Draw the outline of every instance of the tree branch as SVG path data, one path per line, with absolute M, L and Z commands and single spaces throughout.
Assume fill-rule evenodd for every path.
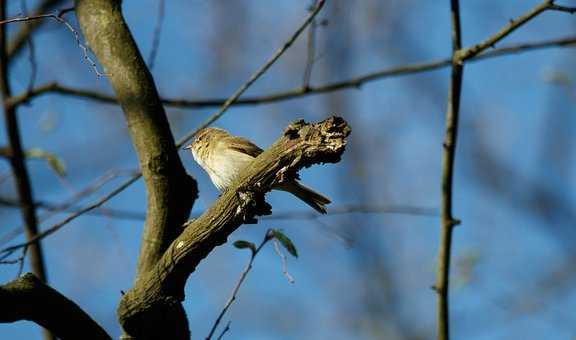
M 134 41 L 121 13 L 121 3 L 113 0 L 77 0 L 76 5 L 76 13 L 82 32 L 104 69 L 122 107 L 132 141 L 138 155 L 142 175 L 145 181 L 147 194 L 147 216 L 144 228 L 143 240 L 139 260 L 138 275 L 148 270 L 160 257 L 170 243 L 179 234 L 180 229 L 176 227 L 186 221 L 197 193 L 196 182 L 186 174 L 178 154 L 168 121 L 161 103 L 152 77 Z
M 201 261 L 217 246 L 226 242 L 227 237 L 243 223 L 255 222 L 254 217 L 270 213 L 269 207 L 264 201 L 264 194 L 269 191 L 274 184 L 294 177 L 299 169 L 320 163 L 334 163 L 339 161 L 344 149 L 350 129 L 345 121 L 340 118 L 333 117 L 316 124 L 307 124 L 302 121 L 291 124 L 274 144 L 255 159 L 248 168 L 244 169 L 237 179 L 203 215 L 187 223 L 183 232 L 169 247 L 160 261 L 125 294 L 118 309 L 119 318 L 123 328 L 129 335 L 138 338 L 151 338 L 172 328 L 172 321 L 165 319 L 164 312 L 172 308 L 181 308 L 180 303 L 184 298 L 184 286 L 187 279 Z M 163 325 L 162 329 L 157 329 L 160 321 Z
M 313 10 L 305 20 L 303 24 L 293 33 L 280 49 L 277 50 L 270 59 L 253 74 L 248 81 L 241 85 L 239 89 L 229 98 L 224 102 L 222 107 L 216 112 L 203 124 L 196 130 L 198 130 L 222 116 L 226 111 L 250 85 L 254 83 L 266 70 L 270 68 L 275 61 L 282 55 L 311 21 L 318 12 L 325 1 L 322 0 L 316 5 L 320 7 Z M 74 213 L 46 230 L 40 237 L 44 237 L 57 230 L 69 222 L 83 214 L 88 212 L 95 208 L 100 206 L 132 184 L 143 175 L 139 173 L 134 175 L 99 201 L 79 211 Z M 195 134 L 195 130 L 182 138 L 175 145 L 180 146 Z M 14 249 L 27 245 L 25 243 L 6 248 L 1 252 L 13 252 Z M 10 105 L 17 105 L 18 103 L 14 102 Z M 127 98 L 128 102 L 132 98 Z M 139 61 L 141 58 L 138 54 Z M 146 73 L 150 76 L 146 69 Z M 154 94 L 156 92 L 154 87 Z
M 452 237 L 453 228 L 457 223 L 452 214 L 454 161 L 456 148 L 461 91 L 463 72 L 463 64 L 457 59 L 457 54 L 461 47 L 461 28 L 460 23 L 459 0 L 451 0 L 452 46 L 453 59 L 450 85 L 446 115 L 446 128 L 443 146 L 442 176 L 441 183 L 442 192 L 441 201 L 441 238 L 440 242 L 437 278 L 435 288 L 438 296 L 437 309 L 437 339 L 450 340 L 449 311 L 449 303 L 448 296 Z
M 464 61 L 474 57 L 488 48 L 493 46 L 499 41 L 546 10 L 554 10 L 572 13 L 576 12 L 576 8 L 567 7 L 555 5 L 553 0 L 546 0 L 515 20 L 510 20 L 509 24 L 495 34 L 484 41 L 467 49 L 462 49 L 459 4 L 459 0 L 451 0 L 452 44 L 452 69 L 446 116 L 446 128 L 443 146 L 442 179 L 441 235 L 438 259 L 438 269 L 436 281 L 434 288 L 438 296 L 437 312 L 438 324 L 438 339 L 445 340 L 450 339 L 449 292 L 449 279 L 453 228 L 461 222 L 455 219 L 452 212 L 453 198 L 453 185 L 454 163 L 456 148 L 463 70 Z
M 316 219 L 325 216 L 360 213 L 361 214 L 393 214 L 411 216 L 419 216 L 438 217 L 437 209 L 422 206 L 400 205 L 371 204 L 367 205 L 361 204 L 348 204 L 350 205 L 331 206 L 326 214 L 319 215 L 313 211 L 307 210 L 299 210 L 283 211 L 272 216 L 267 216 L 266 219 L 277 220 L 297 220 Z M 133 210 L 110 208 L 106 207 L 99 210 L 89 210 L 84 213 L 88 215 L 121 220 L 128 220 L 141 221 L 145 220 L 145 212 Z M 65 203 L 55 203 L 48 201 L 36 201 L 34 204 L 36 208 L 52 212 L 64 212 L 75 213 L 86 210 L 86 206 L 77 205 Z M 18 200 L 12 198 L 0 197 L 0 205 L 9 208 L 20 208 L 20 204 Z M 196 214 L 191 216 L 197 217 L 200 215 Z M 4 251 L 0 249 L 0 254 Z
M 289 90 L 268 95 L 240 98 L 230 105 L 237 106 L 267 104 L 314 95 L 333 92 L 341 90 L 358 88 L 367 83 L 388 78 L 426 72 L 444 68 L 450 66 L 453 58 L 446 58 L 433 61 L 384 69 L 342 81 L 327 84 L 319 86 L 310 86 L 306 88 L 299 87 Z M 71 96 L 108 104 L 117 104 L 117 99 L 113 96 L 103 93 L 64 86 L 55 82 L 51 82 L 35 88 L 30 91 L 11 97 L 8 101 L 9 105 L 18 105 L 32 100 L 37 97 L 45 94 L 54 93 L 67 96 Z M 482 52 L 481 54 L 468 58 L 466 62 L 474 62 L 492 58 L 535 50 L 556 47 L 573 47 L 576 43 L 576 36 L 556 39 L 546 40 L 535 42 L 515 44 Z M 162 98 L 162 103 L 167 106 L 186 108 L 195 108 L 218 107 L 225 103 L 227 99 L 219 98 L 194 100 L 170 98 Z
M 22 27 L 15 35 L 8 47 L 8 53 L 9 62 L 12 62 L 18 55 L 22 50 L 30 36 L 35 31 L 44 24 L 44 21 L 32 21 Z M 53 9 L 57 6 L 64 2 L 63 0 L 43 0 L 36 8 L 31 15 L 34 16 L 41 15 Z
M 18 244 L 2 249 L 0 253 L 7 253 L 9 254 L 20 248 L 29 246 L 36 243 L 40 240 L 54 233 L 78 217 L 102 205 L 110 199 L 128 187 L 141 177 L 137 175 L 132 177 L 114 190 L 106 195 L 96 202 L 77 211 L 66 217 L 66 218 L 37 234 L 33 237 L 22 243 Z
M 551 10 L 562 11 L 572 13 L 576 12 L 576 8 L 555 5 L 553 0 L 546 0 L 533 8 L 523 15 L 515 19 L 511 19 L 508 24 L 498 32 L 480 43 L 468 48 L 460 48 L 455 54 L 455 59 L 460 63 L 474 57 L 488 48 L 493 47 L 500 41 L 517 29 L 542 13 L 547 10 Z
M 224 102 L 220 108 L 205 121 L 200 126 L 197 130 L 189 133 L 183 137 L 178 141 L 177 145 L 181 146 L 195 135 L 198 130 L 207 127 L 220 118 L 228 109 L 233 103 L 237 101 L 244 92 L 269 69 L 292 45 L 306 28 L 314 19 L 323 7 L 325 3 L 325 0 L 319 0 L 302 23 L 283 44 L 280 48 L 276 50 L 270 58 L 257 70 L 252 74 L 248 80 L 244 83 Z
M 57 337 L 61 339 L 111 339 L 104 329 L 99 325 L 75 303 L 44 283 L 33 274 L 27 273 L 21 277 L 0 287 L 0 322 L 6 323 L 24 320 L 32 321 L 51 331 Z
M 254 248 L 250 248 L 251 252 L 251 255 L 249 260 L 232 290 L 232 292 L 219 314 L 215 320 L 205 340 L 210 340 L 213 336 L 222 319 L 233 303 L 236 299 L 238 293 L 242 285 L 248 274 L 251 270 L 255 259 L 258 254 L 263 247 L 267 243 L 272 239 L 269 234 L 270 231 L 268 230 L 260 244 Z M 228 328 L 229 328 L 228 324 L 223 332 Z

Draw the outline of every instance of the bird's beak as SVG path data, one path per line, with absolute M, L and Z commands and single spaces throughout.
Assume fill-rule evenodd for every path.
M 189 145 L 183 148 L 186 150 L 188 150 L 192 149 L 192 144 Z

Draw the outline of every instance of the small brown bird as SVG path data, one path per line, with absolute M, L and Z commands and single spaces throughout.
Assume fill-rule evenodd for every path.
M 198 132 L 194 141 L 184 149 L 190 150 L 195 160 L 208 174 L 212 182 L 220 191 L 224 191 L 227 187 L 231 185 L 236 176 L 260 154 L 264 151 L 248 140 L 241 137 L 233 136 L 223 129 L 217 128 L 205 128 Z M 295 180 L 294 180 L 275 186 L 274 189 L 286 191 L 291 193 L 319 212 L 325 214 L 326 210 L 325 205 L 331 203 L 329 199 L 322 195 L 304 186 Z

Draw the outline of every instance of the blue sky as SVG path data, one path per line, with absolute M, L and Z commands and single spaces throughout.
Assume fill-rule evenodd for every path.
M 574 98 L 573 48 L 557 48 L 495 58 L 466 65 L 461 108 L 460 138 L 457 151 L 454 202 L 455 215 L 464 222 L 455 230 L 452 302 L 454 337 L 470 339 L 565 339 L 575 335 L 573 327 L 576 296 L 569 282 L 573 280 L 571 216 L 576 180 L 572 135 Z M 240 228 L 229 239 L 259 241 L 268 227 L 283 228 L 296 244 L 301 257 L 288 260 L 288 269 L 297 282 L 291 285 L 282 274 L 280 259 L 269 246 L 260 256 L 225 321 L 232 320 L 229 339 L 342 339 L 407 338 L 409 334 L 433 338 L 435 323 L 435 295 L 429 288 L 434 283 L 439 221 L 436 216 L 410 216 L 379 213 L 327 216 L 312 220 L 267 220 Z M 215 124 L 267 147 L 289 122 L 302 118 L 314 122 L 335 113 L 348 119 L 353 129 L 348 150 L 339 164 L 314 167 L 301 172 L 303 182 L 332 198 L 333 205 L 414 206 L 437 209 L 440 204 L 441 147 L 449 72 L 448 69 L 372 82 L 358 88 L 266 105 L 232 108 Z M 168 1 L 158 56 L 153 74 L 161 95 L 172 98 L 227 97 L 272 54 L 302 21 L 309 1 Z M 448 57 L 450 49 L 449 1 L 340 1 L 330 1 L 319 17 L 329 22 L 318 30 L 318 46 L 312 84 L 323 84 L 390 67 Z M 36 198 L 52 202 L 65 200 L 110 170 L 134 170 L 138 165 L 119 107 L 48 93 L 19 110 L 24 145 L 56 153 L 67 166 L 67 175 L 60 179 L 41 160 L 28 161 Z M 105 216 L 83 216 L 44 241 L 50 284 L 85 309 L 116 338 L 120 332 L 114 313 L 122 290 L 129 289 L 134 278 L 142 221 L 112 219 Z M 233 248 L 230 242 L 214 250 L 188 280 L 185 305 L 194 338 L 205 337 L 248 258 L 248 253 Z M 69 32 L 52 22 L 35 39 L 39 70 L 37 84 L 55 80 L 65 85 L 112 93 L 107 79 L 94 76 Z M 478 42 L 539 2 L 461 1 L 464 46 Z M 249 90 L 247 95 L 265 94 L 301 86 L 307 46 L 303 36 L 266 75 Z M 498 45 L 574 36 L 574 16 L 552 12 L 542 14 Z M 124 1 L 124 13 L 144 56 L 149 56 L 156 17 L 155 1 Z M 216 109 L 166 109 L 176 139 L 193 129 Z M 180 154 L 189 173 L 199 181 L 200 196 L 192 211 L 197 214 L 207 208 L 219 195 L 204 173 L 183 150 Z M 140 181 L 109 202 L 105 207 L 145 212 L 145 190 Z M 36 338 L 40 333 L 34 324 L 20 322 L 0 325 L 1 338 Z M 26 90 L 30 69 L 26 52 L 14 64 L 10 79 L 16 93 Z M 271 193 L 268 200 L 277 212 L 309 209 L 286 193 Z M 5 231 L 21 225 L 19 213 L 13 209 L 2 209 Z M 78 204 L 89 204 L 117 186 L 123 179 L 118 177 Z M 0 183 L 0 195 L 15 198 L 13 185 L 8 179 Z M 1 266 L 2 283 L 15 278 L 17 267 Z M 57 214 L 41 224 L 45 229 L 67 214 Z M 0 175 L 10 171 L 6 162 L 0 163 Z M 21 12 L 15 1 L 12 16 Z

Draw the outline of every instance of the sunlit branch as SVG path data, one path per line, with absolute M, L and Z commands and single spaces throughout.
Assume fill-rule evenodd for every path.
M 451 65 L 451 57 L 433 61 L 383 69 L 345 80 L 317 86 L 310 86 L 306 88 L 299 87 L 289 90 L 266 95 L 240 98 L 233 102 L 230 106 L 257 105 L 274 103 L 292 99 L 350 89 L 358 89 L 364 84 L 388 78 L 410 75 L 441 69 Z M 41 95 L 52 93 L 81 98 L 98 102 L 112 104 L 117 104 L 116 98 L 110 95 L 90 90 L 85 90 L 50 82 L 25 93 L 13 97 L 8 100 L 10 105 L 17 105 L 24 102 L 28 102 Z M 504 47 L 492 49 L 465 60 L 468 63 L 497 57 L 543 49 L 563 47 L 576 47 L 576 36 L 527 43 L 513 44 Z M 197 108 L 218 107 L 225 103 L 227 99 L 217 98 L 193 100 L 189 99 L 163 98 L 162 103 L 167 106 L 183 108 Z

